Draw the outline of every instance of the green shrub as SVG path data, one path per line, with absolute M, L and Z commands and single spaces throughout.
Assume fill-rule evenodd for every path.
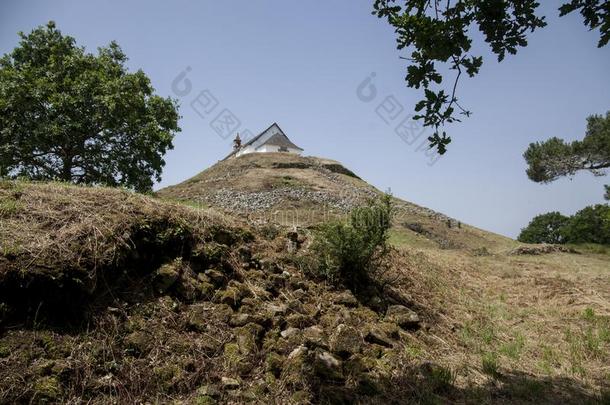
M 384 256 L 387 254 L 388 248 L 387 240 L 393 211 L 391 200 L 391 196 L 386 194 L 382 197 L 371 201 L 365 206 L 359 207 L 353 210 L 345 221 L 338 220 L 326 223 L 320 226 L 316 232 L 312 246 L 316 262 L 313 269 L 318 274 L 335 283 L 342 283 L 351 288 L 363 285 L 369 280 L 370 273 L 378 269 Z

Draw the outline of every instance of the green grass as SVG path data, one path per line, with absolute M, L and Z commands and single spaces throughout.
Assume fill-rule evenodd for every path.
M 464 345 L 476 350 L 481 350 L 486 347 L 490 347 L 497 340 L 496 331 L 491 321 L 484 322 L 480 321 L 469 321 L 471 322 L 466 322 L 460 332 L 460 338 Z
M 431 370 L 430 377 L 429 381 L 431 385 L 434 392 L 443 392 L 449 389 L 455 382 L 456 378 L 456 374 L 449 368 L 441 366 L 434 366 Z
M 591 243 L 583 243 L 581 244 L 567 244 L 566 246 L 571 248 L 582 253 L 588 253 L 605 255 L 610 256 L 610 245 L 606 245 Z
M 389 230 L 389 238 L 388 242 L 393 246 L 398 248 L 403 247 L 434 247 L 437 245 L 435 243 L 425 238 L 420 236 L 414 232 L 398 228 L 393 228 Z
M 559 360 L 558 355 L 553 348 L 546 345 L 541 345 L 542 353 L 542 358 L 539 364 L 540 369 L 547 375 L 551 375 L 553 369 L 559 366 Z
M 424 353 L 424 352 L 421 347 L 409 345 L 405 347 L 405 353 L 411 358 L 417 358 L 421 357 Z
M 499 376 L 499 368 L 498 357 L 496 353 L 492 352 L 483 353 L 481 360 L 482 367 L 482 371 L 486 374 L 494 378 Z
M 500 347 L 499 352 L 509 358 L 513 360 L 518 360 L 520 357 L 525 345 L 525 339 L 522 334 L 517 334 L 513 341 L 504 344 Z
M 593 309 L 589 307 L 587 307 L 583 312 L 583 319 L 584 319 L 591 322 L 592 321 L 594 321 L 596 317 L 595 313 Z
M 7 217 L 11 216 L 15 214 L 19 211 L 20 207 L 19 201 L 11 197 L 0 198 L 0 217 Z

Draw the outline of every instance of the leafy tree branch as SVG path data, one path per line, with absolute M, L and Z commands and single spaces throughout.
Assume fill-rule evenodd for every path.
M 530 179 L 536 182 L 548 183 L 565 176 L 572 176 L 577 172 L 582 170 L 589 171 L 598 177 L 606 174 L 606 169 L 610 167 L 610 110 L 604 115 L 593 115 L 587 118 L 587 129 L 584 138 L 580 141 L 566 142 L 560 138 L 554 137 L 542 142 L 531 143 L 523 155 L 528 165 L 527 174 Z M 606 185 L 606 198 L 610 198 L 610 188 Z
M 430 147 L 436 147 L 439 153 L 444 154 L 451 139 L 443 129 L 445 125 L 460 121 L 462 117 L 469 117 L 472 113 L 461 105 L 457 96 L 458 83 L 464 73 L 470 77 L 477 76 L 483 63 L 483 56 L 471 54 L 472 44 L 471 30 L 476 27 L 483 35 L 485 41 L 500 62 L 509 54 L 516 54 L 519 48 L 527 46 L 527 34 L 546 26 L 545 17 L 537 14 L 539 2 L 532 0 L 374 0 L 373 14 L 386 20 L 395 29 L 398 50 L 409 50 L 410 55 L 401 57 L 408 61 L 406 80 L 408 87 L 424 90 L 424 98 L 415 105 L 416 114 L 414 118 L 423 121 L 424 126 L 432 128 L 435 132 L 429 137 Z M 599 47 L 606 45 L 610 39 L 610 2 L 599 0 L 573 0 L 559 7 L 561 16 L 577 11 L 583 16 L 585 26 L 600 31 Z M 439 64 L 446 66 L 455 73 L 447 91 L 443 76 L 438 69 Z

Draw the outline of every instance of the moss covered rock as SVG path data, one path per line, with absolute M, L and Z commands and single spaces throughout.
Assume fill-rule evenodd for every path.
M 180 272 L 181 260 L 180 260 L 162 265 L 157 271 L 154 277 L 153 284 L 155 290 L 159 293 L 163 293 L 170 289 L 176 282 L 180 276 Z
M 255 353 L 258 349 L 258 346 L 263 329 L 261 326 L 255 323 L 248 323 L 248 324 L 235 330 L 236 339 L 239 349 L 240 353 L 247 355 Z
M 362 347 L 362 338 L 359 332 L 353 327 L 341 324 L 336 329 L 331 336 L 330 341 L 330 348 L 332 352 L 344 357 L 348 357 L 353 354 L 360 352 Z
M 286 360 L 286 356 L 281 355 L 275 352 L 271 352 L 267 354 L 265 361 L 265 368 L 266 372 L 272 373 L 275 377 L 279 377 L 283 368 L 284 364 Z

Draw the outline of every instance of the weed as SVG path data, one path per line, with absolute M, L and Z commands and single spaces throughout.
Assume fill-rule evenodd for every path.
M 601 244 L 591 243 L 584 243 L 580 244 L 567 244 L 566 246 L 570 247 L 577 251 L 584 253 L 589 253 L 605 255 L 610 255 L 610 246 Z
M 271 223 L 269 223 L 262 226 L 258 229 L 261 235 L 267 240 L 273 240 L 279 236 L 281 231 L 279 227 L 278 226 Z
M 487 248 L 488 247 L 481 247 L 473 249 L 473 252 L 472 252 L 474 256 L 491 256 L 491 254 Z
M 18 255 L 21 251 L 19 245 L 14 242 L 10 242 L 5 240 L 1 240 L 3 241 L 0 241 L 0 255 L 1 255 L 8 258 L 9 257 L 14 257 Z

